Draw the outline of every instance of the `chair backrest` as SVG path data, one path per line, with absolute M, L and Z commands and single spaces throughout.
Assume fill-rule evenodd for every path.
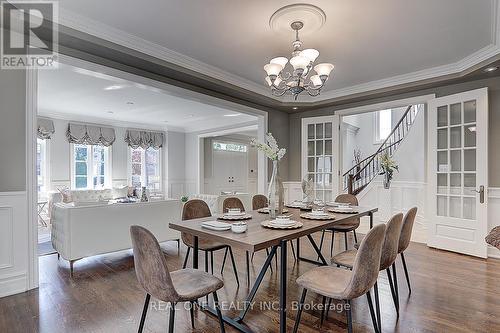
M 341 194 L 336 197 L 335 202 L 344 203 L 348 203 L 353 206 L 358 206 L 359 204 L 358 200 L 356 196 L 351 194 Z M 356 218 L 354 219 L 350 219 L 349 218 L 348 223 L 360 224 L 360 218 Z
M 267 207 L 268 205 L 268 200 L 266 196 L 261 194 L 256 194 L 258 195 L 254 195 L 252 199 L 252 209 L 255 210 L 256 210 Z
M 380 270 L 384 270 L 391 266 L 397 258 L 399 242 L 401 231 L 403 215 L 402 213 L 398 213 L 389 220 L 386 225 L 386 233 L 384 243 L 382 250 L 381 260 L 380 265 Z
M 379 224 L 372 228 L 366 235 L 361 242 L 358 250 L 356 256 L 353 266 L 351 279 L 345 291 L 345 295 L 346 299 L 352 299 L 363 295 L 373 287 L 378 278 L 382 248 L 385 236 L 386 226 L 383 224 Z
M 227 212 L 229 208 L 238 208 L 242 211 L 245 211 L 244 205 L 240 199 L 235 197 L 228 197 L 230 198 L 226 198 L 223 202 L 223 213 L 225 213 Z
M 211 217 L 211 212 L 209 207 L 205 201 L 198 199 L 190 200 L 184 204 L 182 214 L 182 220 L 188 220 L 200 218 Z M 194 247 L 194 238 L 191 234 L 181 233 L 181 238 L 186 246 Z
M 417 212 L 417 207 L 412 207 L 414 208 L 409 209 L 403 219 L 403 221 L 400 238 L 399 243 L 398 253 L 400 253 L 406 250 L 406 249 L 409 245 L 411 238 L 412 230 L 416 216 Z
M 130 232 L 133 248 L 134 262 L 136 275 L 140 284 L 145 291 L 153 297 L 166 302 L 175 302 L 180 298 L 173 285 L 165 257 L 155 236 L 148 230 L 140 226 L 134 225 L 130 227 Z

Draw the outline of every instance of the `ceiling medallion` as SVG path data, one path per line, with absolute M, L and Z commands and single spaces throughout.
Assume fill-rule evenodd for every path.
M 278 57 L 271 59 L 270 63 L 263 67 L 267 74 L 265 79 L 271 90 L 273 95 L 280 96 L 290 93 L 296 100 L 301 92 L 306 92 L 311 96 L 318 96 L 322 88 L 328 79 L 334 67 L 331 63 L 321 63 L 314 66 L 315 61 L 319 55 L 319 51 L 312 49 L 306 49 L 302 50 L 302 42 L 299 38 L 299 30 L 304 28 L 304 21 L 296 18 L 301 14 L 322 13 L 319 28 L 323 24 L 326 17 L 320 9 L 312 5 L 313 11 L 308 6 L 304 12 L 303 5 L 296 5 L 303 7 L 297 8 L 288 6 L 281 9 L 274 13 L 270 21 L 270 26 L 274 29 L 283 25 L 283 21 L 294 19 L 289 25 L 294 32 L 296 37 L 292 44 L 293 49 L 292 56 L 289 61 L 287 57 Z M 292 68 L 287 69 L 286 67 L 289 62 Z M 311 17 L 306 15 L 309 21 Z

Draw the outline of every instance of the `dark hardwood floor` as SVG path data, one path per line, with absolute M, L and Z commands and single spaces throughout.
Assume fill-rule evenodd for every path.
M 69 278 L 69 263 L 52 255 L 40 257 L 40 289 L 0 299 L 0 332 L 6 333 L 11 332 L 136 332 L 144 300 L 144 293 L 139 287 L 134 273 L 132 251 L 122 252 L 98 256 L 76 262 L 74 278 Z M 406 253 L 406 259 L 410 270 L 413 293 L 409 298 L 400 258 L 397 263 L 401 306 L 399 320 L 396 316 L 385 271 L 380 274 L 379 283 L 381 302 L 383 332 L 500 332 L 500 260 L 490 259 L 484 260 L 427 248 L 424 244 L 412 243 Z M 257 309 L 260 301 L 278 301 L 278 276 L 275 271 L 267 274 L 256 297 L 256 308 L 249 312 L 245 322 L 256 332 L 278 332 L 278 311 Z M 225 265 L 225 287 L 218 293 L 222 302 L 242 301 L 247 294 L 244 253 L 236 251 L 241 287 L 237 288 L 230 265 Z M 345 314 L 331 312 L 328 319 L 320 328 L 319 316 L 321 311 L 305 310 L 299 332 L 346 332 Z M 373 332 L 366 297 L 353 301 L 354 332 Z M 168 311 L 159 304 L 152 304 L 146 320 L 145 332 L 165 332 L 167 328 Z M 295 263 L 290 252 L 289 265 L 289 285 L 288 304 L 298 300 L 299 292 L 294 279 L 314 266 L 304 262 Z M 218 332 L 217 319 L 201 311 L 196 311 L 195 318 L 196 332 Z M 175 241 L 162 245 L 168 257 L 171 270 L 180 269 L 185 251 L 183 245 L 179 257 Z M 190 332 L 189 311 L 183 309 L 176 314 L 175 332 Z M 252 271 L 252 281 L 264 261 L 265 250 L 255 255 Z M 304 256 L 313 256 L 309 243 L 303 240 L 301 250 Z M 215 270 L 218 276 L 222 260 L 223 250 L 216 254 Z M 296 311 L 289 309 L 287 326 L 292 330 Z M 306 302 L 320 303 L 321 299 L 310 292 Z M 203 262 L 204 256 L 200 254 L 200 267 L 204 266 Z M 226 326 L 226 332 L 236 332 L 231 327 Z M 324 253 L 329 252 L 329 244 L 325 244 Z M 234 314 L 237 310 L 231 309 L 224 312 Z M 344 245 L 336 244 L 339 250 Z

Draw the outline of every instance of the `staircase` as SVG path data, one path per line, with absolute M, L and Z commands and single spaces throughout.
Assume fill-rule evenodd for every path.
M 380 174 L 381 168 L 380 163 L 382 155 L 387 152 L 391 158 L 410 130 L 422 105 L 409 105 L 403 115 L 391 132 L 375 153 L 364 159 L 343 174 L 343 189 L 349 193 L 356 195 L 362 191 L 376 176 Z

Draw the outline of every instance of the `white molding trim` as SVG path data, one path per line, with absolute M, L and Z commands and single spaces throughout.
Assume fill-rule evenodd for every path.
M 26 291 L 26 283 L 28 274 L 25 272 L 16 272 L 0 278 L 0 298 L 6 296 L 12 295 Z
M 290 98 L 273 96 L 262 80 L 262 85 L 241 77 L 214 66 L 205 63 L 184 55 L 152 42 L 67 10 L 60 8 L 60 24 L 74 29 L 149 55 L 168 62 L 248 90 L 282 102 L 290 102 Z M 304 98 L 302 103 L 310 103 L 372 91 L 433 79 L 450 75 L 460 74 L 485 61 L 500 54 L 500 35 L 498 31 L 500 27 L 500 4 L 499 0 L 493 0 L 492 5 L 494 9 L 491 16 L 492 39 L 490 44 L 456 62 L 382 79 L 325 92 L 314 98 Z
M 344 109 L 335 111 L 335 113 L 341 116 L 345 116 L 370 112 L 393 108 L 405 107 L 409 105 L 422 104 L 426 104 L 430 100 L 435 98 L 435 94 L 427 94 L 429 95 L 424 95 L 408 98 L 378 103 L 360 106 L 357 107 Z

